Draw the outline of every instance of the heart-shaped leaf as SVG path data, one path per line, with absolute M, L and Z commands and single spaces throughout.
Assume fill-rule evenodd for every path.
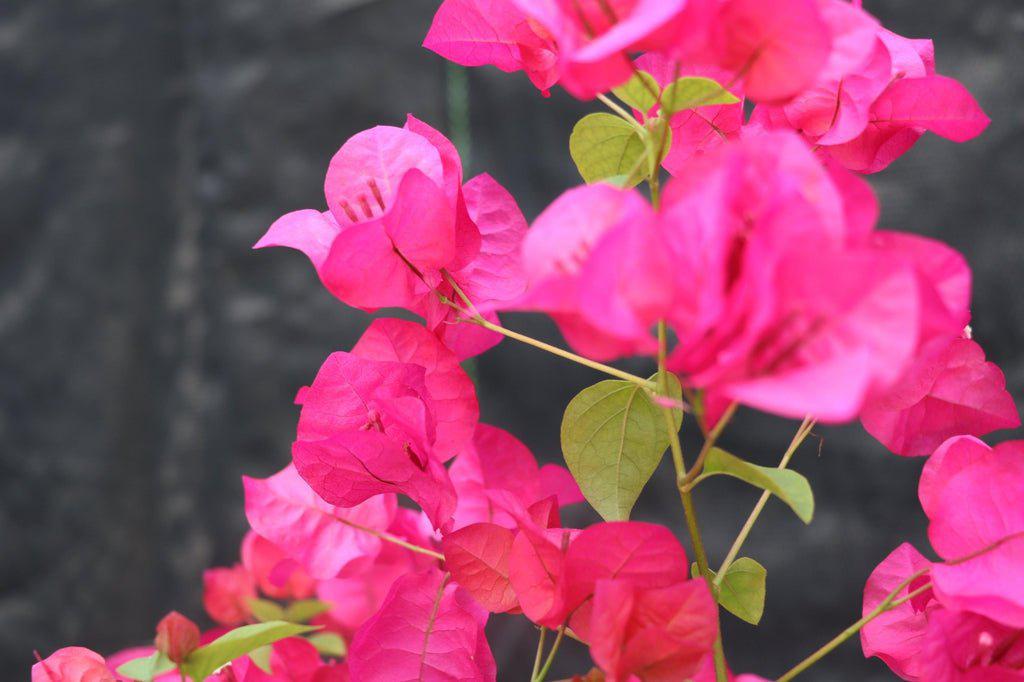
M 661 93 L 661 87 L 652 75 L 643 71 L 638 71 L 630 80 L 612 91 L 614 95 L 634 109 L 646 114 L 657 104 Z
M 737 97 L 733 95 L 715 80 L 703 77 L 685 77 L 677 80 L 666 87 L 661 97 L 661 110 L 667 117 L 678 112 L 703 106 L 735 104 L 740 101 Z
M 805 524 L 811 522 L 814 511 L 814 498 L 810 484 L 804 476 L 792 470 L 759 466 L 745 461 L 719 448 L 713 448 L 708 454 L 703 471 L 698 480 L 717 475 L 726 475 L 734 477 L 774 494 L 789 506 Z
M 182 667 L 183 672 L 196 681 L 204 680 L 220 667 L 254 650 L 282 639 L 303 634 L 318 629 L 317 627 L 290 623 L 282 621 L 272 621 L 236 628 L 191 653 Z
M 669 443 L 663 415 L 641 387 L 631 382 L 607 380 L 585 389 L 570 402 L 564 414 L 561 430 L 563 454 L 569 469 L 587 500 L 605 520 L 627 520 L 640 493 L 658 465 Z M 681 387 L 675 375 L 669 375 L 669 394 L 677 400 L 681 400 Z M 675 411 L 676 428 L 681 424 L 682 412 Z
M 263 599 L 252 599 L 248 601 L 253 617 L 261 622 L 265 622 L 279 620 L 286 620 L 284 608 L 274 601 Z
M 570 137 L 570 153 L 582 177 L 588 184 L 612 179 L 621 186 L 633 187 L 643 179 L 645 171 L 644 160 L 646 147 L 640 130 L 620 117 L 606 113 L 594 113 L 583 118 L 576 124 Z
M 766 590 L 766 569 L 755 560 L 745 557 L 740 557 L 727 568 L 719 587 L 717 597 L 721 606 L 739 618 L 753 625 L 757 625 L 761 620 L 764 610 Z
M 307 623 L 315 617 L 327 612 L 331 609 L 331 604 L 317 599 L 309 599 L 292 602 L 285 610 L 283 620 L 294 623 Z

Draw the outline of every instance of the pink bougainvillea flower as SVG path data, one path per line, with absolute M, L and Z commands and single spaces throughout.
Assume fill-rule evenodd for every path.
M 867 126 L 863 134 L 848 142 L 828 147 L 828 152 L 847 168 L 864 173 L 873 173 L 884 169 L 905 152 L 927 131 L 956 142 L 965 142 L 981 134 L 991 121 L 965 87 L 953 79 L 937 75 L 895 80 L 872 105 Z
M 726 0 L 721 6 L 714 22 L 713 40 L 718 64 L 743 79 L 745 93 L 756 102 L 785 100 L 811 84 L 828 60 L 831 42 L 829 29 L 816 0 L 778 0 L 769 4 L 758 0 Z
M 354 562 L 347 567 L 338 578 L 319 582 L 317 586 L 318 598 L 333 605 L 322 624 L 349 639 L 359 627 L 379 609 L 395 580 L 405 575 L 421 571 L 436 565 L 437 561 L 428 555 L 410 550 L 392 543 L 385 543 L 380 553 L 370 562 Z M 423 515 L 412 510 L 399 508 L 392 524 L 385 530 L 389 535 L 417 546 L 432 550 L 436 549 L 433 531 Z
M 576 97 L 590 99 L 627 81 L 633 74 L 629 53 L 666 49 L 676 46 L 684 27 L 691 31 L 707 30 L 693 25 L 705 18 L 704 3 L 684 0 L 544 0 L 512 0 L 526 15 L 549 34 L 557 48 L 559 84 Z
M 313 645 L 303 638 L 293 637 L 280 640 L 271 645 L 268 661 L 270 672 L 266 672 L 256 665 L 249 656 L 244 656 L 236 660 L 209 679 L 215 682 L 348 682 L 347 668 L 344 664 L 325 663 Z
M 836 171 L 823 168 L 801 139 L 790 133 L 755 133 L 697 161 L 666 188 L 662 220 L 666 243 L 680 274 L 667 318 L 680 339 L 669 363 L 686 381 L 713 394 L 718 401 L 735 401 L 794 418 L 811 412 L 823 420 L 842 421 L 857 415 L 868 393 L 892 385 L 910 360 L 918 342 L 921 301 L 920 285 L 914 262 L 870 246 L 864 216 L 847 209 L 850 198 L 867 191 L 853 180 L 835 183 Z M 619 277 L 624 287 L 632 278 L 627 275 Z
M 943 598 L 932 591 L 925 592 L 878 616 L 864 627 L 861 636 L 865 656 L 878 656 L 902 679 L 918 682 L 1020 682 L 1024 677 L 1024 631 L 975 613 L 949 608 Z M 864 614 L 871 612 L 894 590 L 917 572 L 930 569 L 933 575 L 927 573 L 903 588 L 897 595 L 897 600 L 925 585 L 943 565 L 930 563 L 908 544 L 898 548 L 875 569 L 866 586 L 864 600 Z
M 671 174 L 680 173 L 691 159 L 717 147 L 738 136 L 743 124 L 743 102 L 739 101 L 733 104 L 703 106 L 678 112 L 671 117 L 672 142 L 670 150 L 661 164 Z M 714 65 L 685 64 L 654 53 L 648 53 L 636 60 L 637 68 L 652 75 L 661 86 L 665 87 L 677 78 L 692 77 L 709 78 L 724 85 L 730 81 L 729 73 Z M 730 85 L 728 90 L 742 99 L 742 91 L 738 85 Z
M 1005 442 L 992 449 L 973 437 L 964 436 L 951 439 L 942 445 L 929 460 L 922 474 L 919 493 L 923 507 L 930 520 L 929 537 L 934 548 L 949 563 L 932 567 L 932 579 L 937 597 L 947 607 L 971 611 L 1015 628 L 1024 628 L 1024 506 L 1019 503 L 1024 497 L 1024 441 Z
M 257 597 L 255 578 L 240 563 L 232 567 L 220 567 L 208 569 L 203 573 L 203 604 L 209 616 L 219 624 L 230 627 L 243 624 L 251 618 L 250 602 Z
M 526 294 L 505 307 L 512 309 L 541 311 L 549 314 L 558 325 L 567 342 L 577 351 L 594 359 L 605 360 L 636 353 L 653 353 L 656 349 L 655 341 L 646 330 L 640 337 L 630 330 L 624 335 L 617 335 L 614 329 L 599 328 L 581 315 L 580 287 L 583 281 L 583 269 L 592 251 L 604 235 L 620 224 L 650 220 L 651 208 L 638 192 L 621 190 L 607 184 L 596 184 L 569 190 L 558 198 L 537 218 L 523 243 L 523 262 L 529 282 Z
M 194 622 L 176 611 L 172 611 L 159 622 L 156 629 L 155 645 L 157 650 L 164 654 L 169 660 L 180 665 L 200 644 L 200 630 Z
M 512 197 L 489 177 L 481 176 L 462 187 L 462 165 L 453 145 L 438 131 L 410 116 L 404 129 L 382 125 L 351 137 L 332 158 L 324 184 L 328 211 L 303 210 L 287 214 L 275 222 L 255 247 L 286 246 L 306 253 L 327 289 L 347 304 L 370 311 L 383 307 L 403 307 L 428 319 L 429 326 L 461 357 L 467 357 L 498 341 L 494 334 L 477 331 L 450 333 L 447 312 L 439 315 L 436 291 L 443 291 L 452 277 L 478 306 L 493 302 L 487 296 L 517 295 L 523 284 L 507 255 L 510 243 L 521 237 L 526 225 Z M 495 274 L 507 277 L 500 286 L 494 286 Z
M 506 72 L 524 71 L 536 87 L 546 92 L 557 82 L 557 51 L 548 32 L 535 21 L 530 21 L 513 0 L 445 0 L 436 14 L 423 46 L 451 61 L 464 66 L 492 65 Z
M 982 436 L 999 429 L 1014 428 L 1020 425 L 1020 418 L 1013 400 L 1006 390 L 1004 375 L 995 364 L 985 361 L 984 352 L 978 344 L 969 338 L 959 338 L 948 342 L 940 341 L 919 355 L 904 377 L 884 395 L 870 401 L 860 416 L 865 429 L 896 454 L 907 456 L 921 456 L 931 454 L 942 442 L 956 435 Z
M 381 551 L 381 539 L 357 527 L 382 531 L 390 525 L 397 511 L 396 498 L 392 495 L 378 495 L 350 508 L 337 507 L 324 502 L 299 475 L 291 465 L 268 479 L 244 478 L 246 516 L 254 530 L 303 567 L 308 575 L 317 580 L 333 578 L 350 562 L 362 559 L 371 561 Z
M 315 441 L 296 441 L 293 445 L 293 460 L 297 471 L 316 493 L 328 503 L 343 507 L 353 507 L 375 496 L 390 493 L 404 494 L 419 505 L 437 528 L 447 527 L 455 510 L 456 500 L 455 492 L 443 464 L 432 458 L 422 460 L 411 450 L 398 444 L 383 434 L 371 431 L 354 431 Z
M 470 443 L 480 415 L 473 382 L 459 364 L 458 357 L 422 326 L 410 321 L 395 319 L 378 319 L 373 321 L 351 351 L 353 355 L 370 359 L 417 365 L 425 369 L 424 383 L 434 407 L 436 428 L 434 451 L 445 462 L 460 452 Z
M 518 603 L 509 579 L 509 557 L 515 536 L 513 531 L 498 525 L 489 523 L 476 523 L 464 527 L 445 536 L 442 542 L 446 567 L 458 584 L 467 590 L 472 597 L 488 611 L 498 613 L 514 609 Z
M 458 528 L 477 522 L 491 522 L 510 528 L 516 527 L 517 523 L 513 515 L 494 503 L 491 493 L 501 491 L 509 492 L 523 509 L 552 496 L 556 496 L 559 506 L 578 503 L 583 499 L 578 486 L 565 468 L 557 465 L 547 465 L 539 468 L 535 458 L 528 448 L 511 434 L 494 426 L 478 424 L 472 447 L 458 457 L 450 468 L 450 475 L 458 496 L 458 501 L 453 527 Z
M 434 569 L 423 573 L 408 575 L 395 582 L 379 611 L 362 626 L 356 634 L 349 649 L 348 662 L 353 679 L 386 682 L 405 680 L 495 680 L 496 666 L 484 633 L 488 613 L 474 601 L 466 591 L 453 582 L 440 570 Z
M 558 528 L 544 529 L 536 524 L 523 523 L 515 537 L 509 556 L 509 580 L 523 613 L 536 624 L 551 628 L 558 628 L 565 622 L 569 614 L 566 601 L 566 588 L 564 572 L 566 552 L 578 531 Z
M 665 588 L 643 589 L 628 581 L 616 580 L 599 580 L 595 585 L 590 630 L 590 649 L 593 659 L 604 671 L 609 682 L 624 682 L 634 675 L 647 682 L 666 682 L 689 678 L 697 671 L 702 661 L 710 652 L 718 631 L 717 607 L 704 580 L 688 580 Z
M 255 532 L 250 531 L 243 539 L 241 547 L 241 557 L 243 566 L 253 575 L 261 592 L 274 599 L 307 599 L 314 593 L 316 582 L 298 562 L 287 554 L 282 548 Z
M 38 662 L 32 666 L 32 682 L 115 682 L 115 678 L 109 670 L 102 656 L 88 649 L 81 647 L 67 647 L 58 650 L 45 659 Z
M 599 580 L 614 579 L 642 589 L 651 589 L 668 587 L 686 580 L 688 563 L 684 549 L 672 533 L 662 526 L 638 522 L 604 522 L 584 529 L 570 544 L 566 553 L 564 575 L 566 610 L 572 614 L 571 624 L 574 630 L 583 640 L 588 640 L 594 591 Z
M 443 463 L 434 450 L 436 439 L 435 405 L 425 382 L 426 370 L 420 365 L 366 359 L 353 354 L 338 352 L 328 357 L 311 386 L 299 394 L 302 404 L 297 437 L 292 450 L 296 470 L 322 499 L 333 505 L 351 507 L 383 493 L 402 493 L 419 504 L 438 528 L 448 524 L 456 505 L 455 494 Z
M 920 653 L 924 636 L 928 625 L 927 616 L 919 601 L 908 601 L 893 609 L 880 615 L 866 625 L 861 632 L 861 642 L 865 657 L 879 657 L 903 680 L 920 680 Z M 870 613 L 898 586 L 912 574 L 930 567 L 931 563 L 909 544 L 902 544 L 877 566 L 867 581 L 864 593 L 863 608 L 864 615 Z M 927 578 L 920 583 L 905 587 L 897 599 L 922 586 Z

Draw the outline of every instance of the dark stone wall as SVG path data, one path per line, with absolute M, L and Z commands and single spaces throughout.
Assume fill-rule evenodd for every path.
M 381 122 L 400 124 L 406 111 L 446 127 L 446 66 L 420 46 L 436 0 L 6 0 L 0 4 L 0 611 L 0 668 L 21 677 L 33 654 L 75 642 L 107 653 L 148 638 L 158 617 L 172 607 L 199 617 L 202 567 L 234 560 L 243 530 L 240 474 L 267 475 L 286 463 L 296 418 L 291 398 L 330 351 L 350 347 L 368 318 L 337 303 L 318 284 L 302 256 L 283 250 L 253 253 L 248 248 L 277 215 L 294 208 L 321 205 L 321 180 L 330 155 L 349 134 Z M 1024 298 L 1017 293 L 1024 239 L 1020 226 L 1024 147 L 1024 8 L 1018 0 L 867 1 L 867 5 L 898 32 L 936 37 L 941 69 L 969 84 L 995 121 L 983 139 L 961 146 L 929 138 L 890 170 L 872 179 L 884 202 L 884 225 L 943 238 L 964 251 L 976 269 L 975 332 L 991 357 L 1002 365 L 1017 396 L 1024 390 Z M 726 643 L 736 667 L 774 676 L 857 617 L 863 580 L 878 560 L 905 538 L 926 546 L 914 489 L 921 462 L 895 458 L 855 427 L 818 429 L 824 446 L 806 445 L 795 463 L 815 483 L 818 517 L 807 529 L 773 501 L 745 550 L 769 568 L 769 602 L 762 628 L 754 629 L 726 616 Z M 529 218 L 565 188 L 578 182 L 565 147 L 571 124 L 589 108 L 562 95 L 543 100 L 522 77 L 475 69 L 469 75 L 474 172 L 488 171 L 514 191 Z M 575 392 L 596 379 L 590 372 L 507 342 L 478 362 L 484 417 L 521 435 L 543 458 L 557 458 L 560 411 Z M 712 556 L 720 559 L 757 495 L 740 485 L 715 482 L 697 494 Z M 797 424 L 744 412 L 725 445 L 760 462 L 776 461 Z M 492 641 L 505 679 L 520 679 L 535 639 L 521 624 L 497 618 Z M 810 680 L 884 680 L 892 677 L 851 643 L 807 676 Z M 669 475 L 657 476 L 636 516 L 681 525 Z M 510 326 L 554 339 L 552 326 L 538 317 L 512 316 Z M 555 675 L 581 669 L 586 655 L 570 646 Z

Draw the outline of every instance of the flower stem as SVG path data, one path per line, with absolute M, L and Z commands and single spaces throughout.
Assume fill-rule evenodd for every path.
M 676 477 L 677 487 L 683 508 L 687 529 L 693 543 L 694 553 L 698 569 L 708 584 L 709 591 L 713 592 L 708 561 L 691 494 L 678 484 L 686 478 L 686 469 L 679 434 L 671 407 L 662 406 Z M 658 374 L 659 392 L 664 396 L 668 396 L 668 374 L 666 369 L 667 341 L 667 331 L 665 321 L 660 321 L 658 325 L 659 348 L 658 353 Z M 728 675 L 720 627 L 713 646 L 713 657 L 717 682 L 727 682 Z
M 532 678 L 532 682 L 543 682 L 545 679 L 554 661 L 559 648 L 565 634 L 566 626 L 564 623 L 559 628 L 554 642 L 546 660 L 539 672 Z
M 761 496 L 737 536 L 716 574 L 714 581 L 716 586 L 720 586 L 726 572 L 735 560 L 752 529 L 772 494 L 766 491 Z M 807 416 L 801 424 L 782 458 L 778 468 L 785 469 L 794 454 L 810 433 L 816 422 L 812 417 Z
M 547 628 L 540 626 L 539 638 L 534 663 L 531 675 L 531 682 L 537 678 L 542 663 L 545 640 L 546 638 Z
M 603 94 L 599 94 L 597 98 L 614 112 L 637 129 L 645 133 L 647 132 L 641 124 L 637 122 L 633 116 L 610 98 Z
M 465 307 L 460 306 L 442 297 L 444 302 L 466 316 L 465 321 L 485 328 L 499 334 L 545 351 L 622 380 L 631 382 L 649 390 L 654 390 L 658 387 L 654 382 L 605 364 L 588 359 L 572 352 L 508 329 L 487 320 L 476 310 L 472 303 L 451 276 L 447 272 L 443 272 L 444 276 L 462 301 Z
M 383 541 L 402 547 L 411 551 L 429 556 L 440 561 L 444 561 L 444 555 L 435 551 L 406 541 L 388 533 L 376 530 L 351 521 L 346 519 L 334 517 L 341 523 L 379 538 Z

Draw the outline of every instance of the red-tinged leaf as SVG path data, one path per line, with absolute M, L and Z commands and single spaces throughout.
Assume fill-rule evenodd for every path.
M 496 678 L 496 666 L 484 633 L 488 614 L 467 593 L 438 569 L 423 573 L 408 575 L 396 581 L 377 614 L 363 625 L 353 638 L 348 660 L 353 679 L 368 682 L 403 682 L 444 680 L 485 682 Z
M 490 523 L 477 523 L 458 530 L 445 536 L 442 542 L 446 568 L 451 572 L 454 580 L 468 592 L 488 611 L 498 613 L 511 610 L 518 604 L 509 580 L 509 556 L 515 535 L 511 530 Z

